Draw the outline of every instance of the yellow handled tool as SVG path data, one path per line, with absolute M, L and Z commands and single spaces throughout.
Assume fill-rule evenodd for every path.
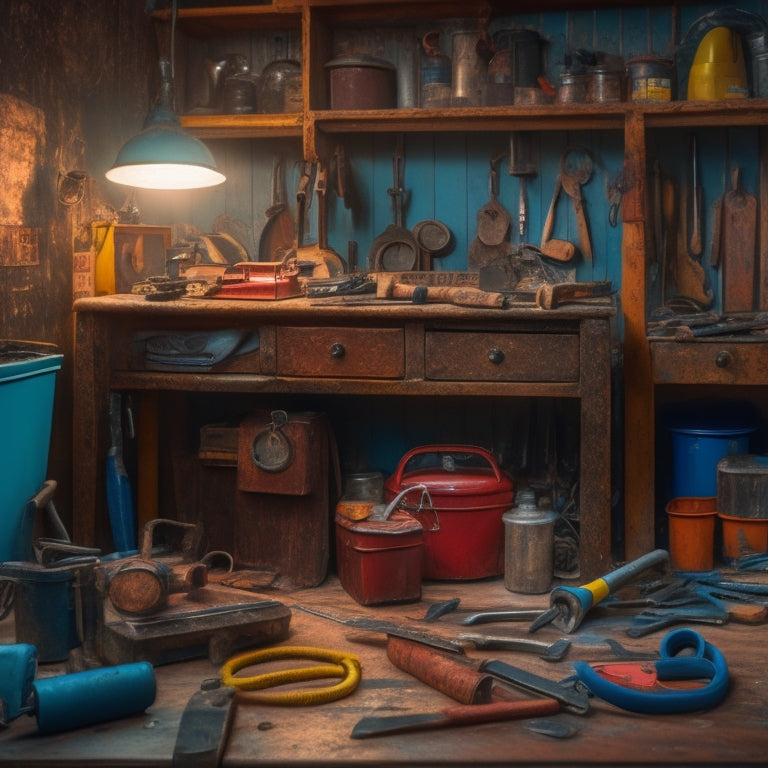
M 600 602 L 618 588 L 628 583 L 639 574 L 653 566 L 666 562 L 669 556 L 667 550 L 657 549 L 630 562 L 606 575 L 580 587 L 569 587 L 561 586 L 554 588 L 550 594 L 550 608 L 533 621 L 528 630 L 531 634 L 547 624 L 553 623 L 561 630 L 569 633 L 577 629 L 589 609 Z

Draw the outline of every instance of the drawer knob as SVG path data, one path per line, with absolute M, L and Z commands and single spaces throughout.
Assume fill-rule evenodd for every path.
M 715 363 L 718 368 L 725 368 L 729 366 L 732 361 L 732 357 L 731 352 L 724 350 L 718 352 L 715 359 Z
M 489 348 L 487 356 L 490 362 L 496 365 L 501 364 L 504 360 L 504 353 L 500 350 L 496 348 Z
M 344 345 L 340 343 L 333 343 L 330 349 L 330 356 L 336 359 L 340 359 L 344 357 L 346 351 Z

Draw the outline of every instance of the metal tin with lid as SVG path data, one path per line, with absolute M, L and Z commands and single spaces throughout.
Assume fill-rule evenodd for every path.
M 325 67 L 329 70 L 330 92 L 330 108 L 336 110 L 392 109 L 396 107 L 397 99 L 396 68 L 391 62 L 366 54 L 356 54 L 337 57 L 325 63 Z
M 554 548 L 554 525 L 558 515 L 545 503 L 538 507 L 535 495 L 532 491 L 524 490 L 517 494 L 515 507 L 504 513 L 502 517 L 505 529 L 505 561 L 504 578 L 505 588 L 514 592 L 537 594 L 549 591 L 553 574 Z
M 628 75 L 630 96 L 632 101 L 670 101 L 675 98 L 674 79 L 674 63 L 671 59 L 654 56 L 639 56 L 627 60 L 626 65 Z
M 501 517 L 514 498 L 514 481 L 498 464 L 492 453 L 485 448 L 469 445 L 425 445 L 412 449 L 402 457 L 394 473 L 385 483 L 385 498 L 390 501 L 405 488 L 413 490 L 403 506 L 422 522 L 425 529 L 424 579 L 474 579 L 502 575 L 504 568 L 504 528 Z M 431 507 L 422 503 L 422 495 L 414 487 L 420 484 L 427 487 L 431 500 Z

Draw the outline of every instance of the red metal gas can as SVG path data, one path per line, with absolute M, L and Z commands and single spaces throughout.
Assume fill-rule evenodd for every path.
M 423 529 L 419 521 L 406 512 L 395 510 L 387 520 L 353 520 L 336 513 L 336 546 L 337 568 L 340 583 L 347 593 L 361 605 L 374 605 L 413 602 L 421 598 L 422 562 L 424 540 Z
M 423 578 L 442 580 L 468 580 L 500 575 L 504 572 L 504 528 L 501 515 L 513 505 L 514 480 L 501 469 L 491 452 L 477 445 L 430 445 L 414 448 L 403 456 L 393 474 L 385 483 L 385 497 L 388 502 L 404 489 L 419 484 L 427 486 L 432 502 L 431 507 L 420 506 L 422 491 L 414 491 L 413 497 L 407 495 L 401 507 L 420 519 L 424 528 L 424 557 Z

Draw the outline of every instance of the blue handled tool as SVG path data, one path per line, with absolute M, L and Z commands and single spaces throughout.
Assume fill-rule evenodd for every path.
M 531 633 L 548 624 L 553 623 L 561 630 L 569 633 L 577 629 L 589 609 L 604 599 L 615 590 L 629 583 L 639 574 L 653 566 L 667 562 L 669 556 L 667 550 L 657 549 L 585 585 L 578 587 L 557 586 L 550 594 L 550 608 L 533 621 L 528 630 Z
M 574 668 L 579 679 L 596 696 L 625 710 L 646 714 L 661 714 L 682 713 L 713 708 L 725 697 L 729 684 L 728 664 L 719 649 L 709 643 L 696 631 L 686 628 L 672 631 L 662 639 L 660 646 L 660 659 L 652 663 L 592 665 L 585 662 L 574 662 Z
M 116 392 L 110 392 L 109 413 L 111 444 L 107 457 L 106 474 L 108 509 L 115 551 L 123 552 L 137 549 L 137 518 L 134 506 L 130 482 L 123 460 L 122 429 L 122 396 Z

